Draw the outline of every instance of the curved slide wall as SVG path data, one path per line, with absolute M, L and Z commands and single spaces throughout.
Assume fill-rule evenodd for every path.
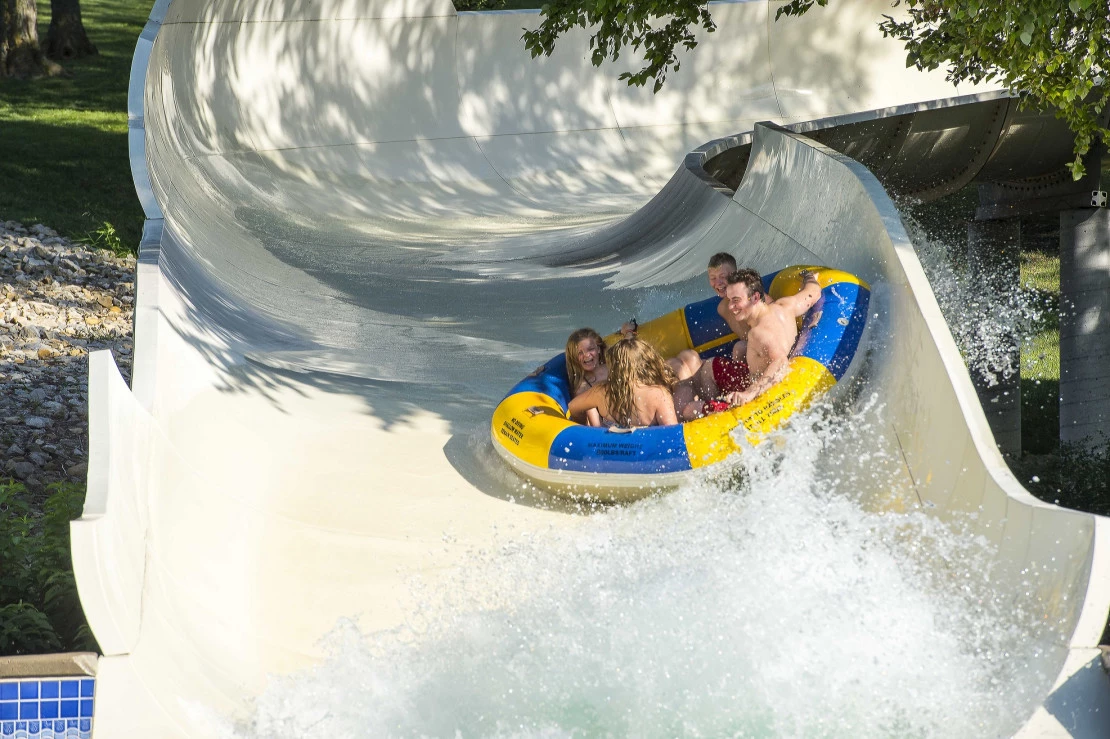
M 879 185 L 862 167 L 794 133 L 758 127 L 745 180 L 731 197 L 679 166 L 686 152 L 709 140 L 752 129 L 758 119 L 787 123 L 952 96 L 956 91 L 939 80 L 903 70 L 903 51 L 882 40 L 872 26 L 886 3 L 845 5 L 796 23 L 770 23 L 773 8 L 762 2 L 713 5 L 719 28 L 657 97 L 616 83 L 614 69 L 594 70 L 570 42 L 553 59 L 531 62 L 517 43 L 534 14 L 456 14 L 447 3 L 159 1 L 136 52 L 131 99 L 132 166 L 148 219 L 139 262 L 134 383 L 129 392 L 106 354 L 91 361 L 91 474 L 84 516 L 73 525 L 74 561 L 84 608 L 105 653 L 98 670 L 97 736 L 171 736 L 197 730 L 197 705 L 235 716 L 267 679 L 319 660 L 318 640 L 340 617 L 352 615 L 366 631 L 403 620 L 411 600 L 404 580 L 415 572 L 434 582 L 497 527 L 573 527 L 581 518 L 509 500 L 512 477 L 484 457 L 474 431 L 527 364 L 562 346 L 566 325 L 616 325 L 632 311 L 668 307 L 703 295 L 707 255 L 725 248 L 764 271 L 801 261 L 826 262 L 860 275 L 889 292 L 890 357 L 871 371 L 887 399 L 890 432 L 903 450 L 906 481 L 938 515 L 978 509 L 983 532 L 1012 576 L 997 583 L 1007 592 L 1031 588 L 1072 635 L 1056 689 L 1024 731 L 1029 735 L 1096 735 L 1109 691 L 1096 650 L 1109 602 L 1104 520 L 1037 503 L 1012 478 L 996 450 L 957 351 L 895 211 Z M 667 307 L 646 286 L 666 287 Z

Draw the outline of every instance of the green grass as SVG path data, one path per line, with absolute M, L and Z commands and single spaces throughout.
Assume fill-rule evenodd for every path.
M 1044 331 L 1032 337 L 1030 342 L 1023 344 L 1021 353 L 1022 371 L 1021 385 L 1022 417 L 1022 446 L 1024 454 L 1048 454 L 1059 446 L 1059 361 L 1058 332 Z
M 1035 290 L 1041 293 L 1059 295 L 1060 274 L 1058 253 L 1036 250 L 1024 250 L 1021 256 L 1021 274 L 1020 278 L 1023 288 Z
M 27 80 L 0 79 L 0 220 L 16 220 L 28 225 L 42 223 L 73 239 L 87 239 L 92 245 L 118 252 L 137 250 L 144 217 L 133 186 L 128 157 L 126 100 L 131 58 L 153 0 L 83 0 L 82 13 L 88 35 L 100 54 L 65 64 L 65 76 Z M 97 649 L 78 602 L 69 556 L 69 521 L 79 516 L 85 492 L 83 485 L 60 483 L 50 486 L 49 498 L 35 498 L 21 484 L 0 480 L 0 655 Z M 38 0 L 40 40 L 44 41 L 50 21 L 48 1 Z
M 1110 438 L 1095 439 L 1093 445 L 1061 444 L 1059 440 L 1059 400 L 1060 376 L 1059 331 L 1060 280 L 1059 257 L 1059 222 L 1057 213 L 1049 213 L 1023 222 L 1023 240 L 1026 246 L 1021 255 L 1021 285 L 1043 309 L 1043 318 L 1034 333 L 1024 339 L 1021 349 L 1022 398 L 1022 458 L 1010 463 L 1014 473 L 1030 492 L 1042 499 L 1080 510 L 1110 515 Z
M 151 0 L 83 0 L 82 13 L 88 35 L 100 51 L 98 55 L 64 64 L 66 76 L 29 80 L 0 79 L 0 140 L 3 152 L 0 167 L 0 220 L 17 220 L 29 225 L 42 222 L 70 238 L 82 238 L 111 223 L 125 249 L 137 249 L 144 217 L 133 186 L 128 158 L 126 102 L 130 65 L 137 39 L 153 4 Z M 39 36 L 44 43 L 50 20 L 49 3 L 39 1 Z
M 1042 499 L 1071 508 L 1110 515 L 1110 439 L 1104 437 L 1089 445 L 1061 444 L 1059 440 L 1059 397 L 1060 381 L 1059 331 L 1060 281 L 1059 256 L 1059 217 L 1055 212 L 1031 220 L 1028 226 L 1028 248 L 1022 253 L 1021 278 L 1023 289 L 1034 292 L 1044 306 L 1044 318 L 1033 335 L 1026 337 L 1021 354 L 1022 374 L 1023 454 L 1021 459 L 1012 465 L 1015 474 L 1028 490 Z M 1023 223 L 1023 241 L 1026 235 Z
M 1023 454 L 1043 455 L 1051 453 L 1059 447 L 1059 321 L 1057 313 L 1060 295 L 1059 260 L 1057 251 L 1025 249 L 1021 254 L 1020 281 L 1024 290 L 1034 293 L 1036 302 L 1044 306 L 1044 318 L 1035 334 L 1025 337 L 1021 345 L 1022 439 Z

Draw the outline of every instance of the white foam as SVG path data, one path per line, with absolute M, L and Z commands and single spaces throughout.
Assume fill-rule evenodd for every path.
M 257 702 L 251 719 L 233 731 L 239 737 L 461 736 L 466 737 L 674 736 L 827 737 L 995 736 L 1011 733 L 1048 691 L 1052 669 L 1042 660 L 1057 635 L 1039 630 L 1031 611 L 987 585 L 993 565 L 987 545 L 956 520 L 947 524 L 918 510 L 878 429 L 881 409 L 870 399 L 846 416 L 823 407 L 802 417 L 768 443 L 746 450 L 731 473 L 700 481 L 675 493 L 595 515 L 577 533 L 502 534 L 497 551 L 474 552 L 470 566 L 447 586 L 421 592 L 424 605 L 403 630 L 363 636 L 351 623 L 341 624 L 328 640 L 333 657 L 310 673 L 277 679 Z M 876 495 L 901 501 L 907 513 L 869 512 Z

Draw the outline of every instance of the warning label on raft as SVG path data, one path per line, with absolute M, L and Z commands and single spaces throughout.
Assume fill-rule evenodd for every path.
M 603 457 L 620 457 L 635 456 L 642 453 L 641 447 L 638 443 L 620 442 L 592 442 L 587 445 L 594 454 Z
M 752 411 L 748 418 L 747 427 L 753 429 L 763 427 L 776 420 L 787 411 L 787 405 L 792 400 L 795 394 L 789 390 L 785 390 L 773 397 L 765 400 L 762 406 Z
M 514 417 L 510 420 L 504 421 L 502 427 L 499 431 L 500 435 L 515 445 L 519 445 L 523 437 L 523 431 L 524 427 L 523 423 Z

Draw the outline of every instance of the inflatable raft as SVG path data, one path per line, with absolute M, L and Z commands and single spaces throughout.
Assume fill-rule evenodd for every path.
M 657 490 L 678 486 L 692 471 L 718 463 L 739 449 L 733 432 L 742 427 L 753 443 L 828 390 L 845 375 L 859 347 L 867 319 L 870 288 L 854 275 L 829 268 L 797 265 L 763 277 L 764 287 L 773 298 L 796 294 L 801 289 L 803 269 L 816 273 L 822 297 L 800 320 L 800 329 L 786 374 L 781 381 L 747 404 L 674 426 L 594 428 L 571 422 L 566 415 L 571 395 L 564 353 L 556 356 L 514 386 L 493 412 L 491 431 L 495 449 L 516 472 L 541 486 L 576 497 L 612 502 L 635 500 Z M 704 358 L 730 354 L 736 337 L 717 313 L 718 297 L 714 296 L 639 325 L 638 336 L 652 343 L 665 358 L 686 349 L 694 349 Z

